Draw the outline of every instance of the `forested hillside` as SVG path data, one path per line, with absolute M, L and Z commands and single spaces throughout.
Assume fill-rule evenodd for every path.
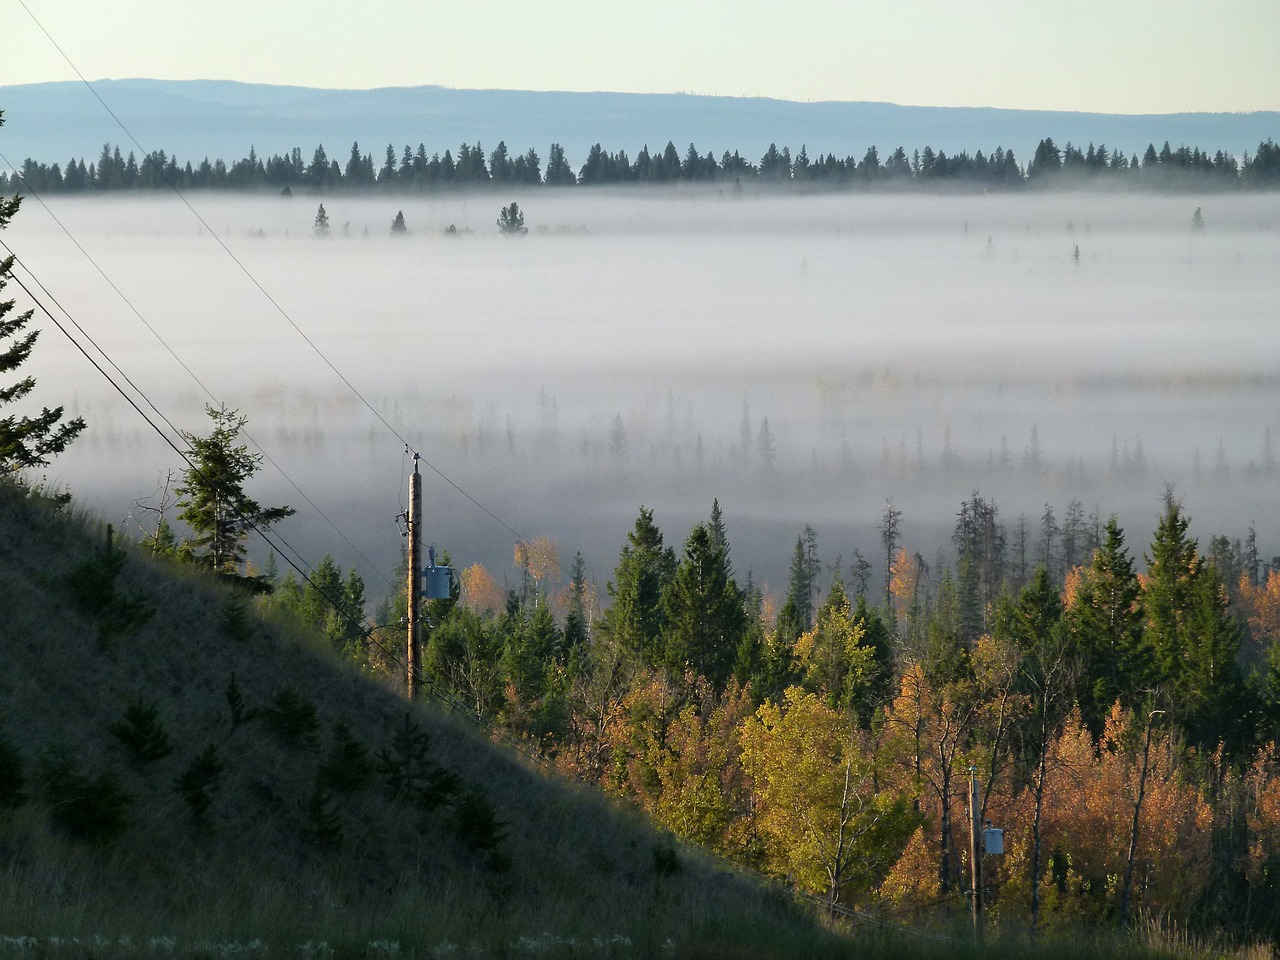
M 795 542 L 788 592 L 775 600 L 733 568 L 728 521 L 717 506 L 681 540 L 670 542 L 642 507 L 603 596 L 593 596 L 578 557 L 561 571 L 555 543 L 540 540 L 516 551 L 524 580 L 505 593 L 483 567 L 465 569 L 455 601 L 439 602 L 429 618 L 425 670 L 456 699 L 542 753 L 558 770 L 631 800 L 676 834 L 790 882 L 827 901 L 917 918 L 963 915 L 968 908 L 968 779 L 978 775 L 983 817 L 1005 831 L 1005 856 L 987 858 L 990 924 L 1007 929 L 1116 928 L 1140 916 L 1174 918 L 1198 930 L 1271 937 L 1280 918 L 1274 875 L 1280 848 L 1280 796 L 1275 741 L 1280 725 L 1276 640 L 1280 633 L 1280 564 L 1260 562 L 1252 532 L 1242 540 L 1218 536 L 1203 547 L 1188 534 L 1188 519 L 1172 492 L 1152 509 L 1152 530 L 1130 531 L 1072 504 L 1060 523 L 1048 509 L 1038 533 L 1006 529 L 996 505 L 977 494 L 959 501 L 951 554 L 929 563 L 900 537 L 902 514 L 889 505 L 880 530 L 888 577 L 871 583 L 864 557 L 833 571 L 820 562 L 815 533 L 807 527 Z M 266 604 L 296 608 L 299 587 L 287 578 Z M 380 621 L 396 621 L 395 607 L 384 607 Z

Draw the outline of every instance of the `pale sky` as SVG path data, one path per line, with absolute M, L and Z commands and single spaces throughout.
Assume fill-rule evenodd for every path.
M 207 5 L 169 0 L 0 0 L 0 86 L 76 78 L 32 20 L 24 3 L 88 78 L 216 79 L 338 88 L 432 85 L 460 88 L 689 93 L 803 100 L 860 100 L 943 106 L 979 106 L 1114 113 L 1280 110 L 1280 0 L 844 0 L 643 0 L 634 3 L 558 0 L 379 0 L 366 4 L 287 0 L 223 0 Z

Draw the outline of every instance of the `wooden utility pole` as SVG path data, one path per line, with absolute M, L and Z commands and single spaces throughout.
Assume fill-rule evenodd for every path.
M 407 669 L 407 694 L 410 701 L 417 698 L 419 684 L 419 674 L 420 574 L 420 557 L 421 551 L 420 528 L 422 508 L 421 497 L 421 477 L 418 470 L 418 454 L 414 453 L 414 469 L 409 481 L 408 536 L 408 580 L 407 584 L 408 620 L 406 661 Z
M 975 939 L 981 939 L 981 929 L 983 902 L 982 875 L 983 835 L 982 829 L 979 790 L 976 767 L 970 766 L 970 811 L 971 845 L 970 853 L 972 894 L 972 920 Z

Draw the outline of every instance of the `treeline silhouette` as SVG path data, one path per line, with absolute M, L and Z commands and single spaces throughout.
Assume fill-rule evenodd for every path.
M 299 148 L 263 159 L 252 147 L 248 156 L 228 165 L 223 159 L 181 163 L 162 149 L 138 158 L 106 143 L 95 163 L 73 158 L 64 166 L 26 159 L 19 174 L 0 174 L 0 190 L 63 193 L 168 189 L 302 189 L 318 192 L 382 190 L 425 191 L 486 186 L 574 186 L 640 184 L 762 184 L 817 189 L 931 189 L 1004 190 L 1030 188 L 1273 189 L 1280 185 L 1280 147 L 1270 138 L 1239 158 L 1223 150 L 1148 145 L 1142 156 L 1101 145 L 1061 146 L 1045 137 L 1024 167 L 1010 150 L 946 153 L 928 146 L 909 154 L 900 146 L 883 158 L 874 145 L 860 159 L 828 153 L 811 156 L 804 145 L 794 156 L 789 147 L 773 145 L 754 163 L 735 152 L 700 152 L 692 142 L 682 154 L 670 140 L 660 152 L 651 152 L 646 144 L 632 160 L 624 149 L 611 153 L 598 142 L 575 173 L 560 144 L 551 143 L 545 165 L 534 148 L 514 156 L 503 141 L 487 155 L 480 143 L 429 155 L 424 144 L 399 152 L 389 143 L 380 166 L 354 142 L 344 165 L 318 145 L 308 162 Z

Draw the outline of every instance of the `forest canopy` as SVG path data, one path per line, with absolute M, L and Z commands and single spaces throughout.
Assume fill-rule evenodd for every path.
M 571 167 L 560 144 L 551 143 L 545 163 L 533 147 L 514 155 L 503 140 L 487 153 L 480 142 L 429 153 L 424 143 L 399 149 L 389 143 L 380 162 L 354 142 L 345 161 L 330 156 L 321 144 L 307 157 L 299 147 L 263 158 L 252 146 L 247 157 L 229 162 L 222 159 L 181 162 L 161 149 L 139 157 L 106 143 L 95 161 L 72 157 L 63 165 L 27 158 L 18 173 L 0 174 L 0 191 L 25 189 L 45 194 L 168 189 L 367 191 L 409 192 L 482 187 L 665 184 L 754 184 L 802 189 L 953 189 L 977 191 L 1034 188 L 1131 188 L 1152 190 L 1273 189 L 1280 186 L 1280 147 L 1270 138 L 1242 156 L 1194 147 L 1149 144 L 1140 154 L 1104 144 L 1061 145 L 1045 137 L 1025 164 L 1003 147 L 949 154 L 926 145 L 909 153 L 902 145 L 882 153 L 873 144 L 861 158 L 771 145 L 757 161 L 743 157 L 739 151 L 700 149 L 692 142 L 682 152 L 672 141 L 653 153 L 645 144 L 632 159 L 625 150 L 611 151 L 596 142 L 578 171 Z

